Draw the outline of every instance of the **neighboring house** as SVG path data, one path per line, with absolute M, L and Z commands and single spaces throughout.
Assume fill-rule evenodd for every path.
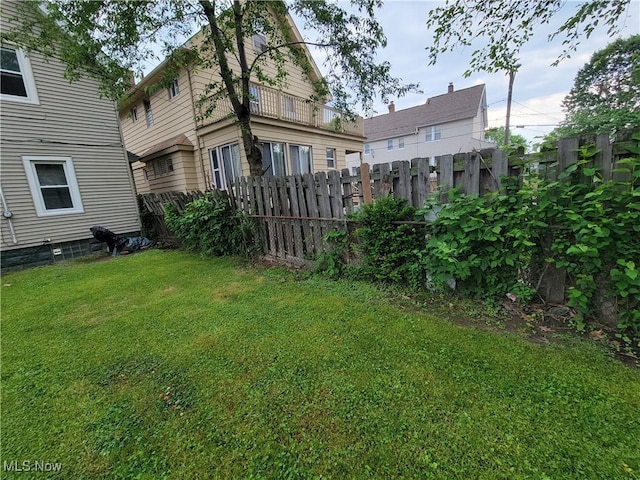
M 389 113 L 363 120 L 366 139 L 362 160 L 370 165 L 410 159 L 418 157 L 433 159 L 438 156 L 495 147 L 493 143 L 485 141 L 484 132 L 488 126 L 487 117 L 486 89 L 484 84 L 460 90 L 454 91 L 453 84 L 449 84 L 447 93 L 430 98 L 422 105 L 397 111 L 393 102 L 388 105 Z M 349 156 L 348 167 L 353 168 L 359 166 L 360 156 Z
M 0 153 L 2 218 L 1 223 L 1 267 L 4 272 L 81 256 L 103 247 L 93 239 L 89 228 L 94 225 L 102 225 L 119 234 L 140 232 L 140 222 L 131 174 L 119 127 L 115 103 L 99 97 L 97 81 L 82 79 L 71 83 L 63 77 L 64 67 L 60 61 L 45 58 L 36 52 L 28 53 L 4 41 L 1 46 L 1 86 L 0 105 L 1 149 Z M 10 20 L 15 14 L 16 1 L 2 0 L 0 28 L 4 31 L 11 28 Z
M 228 98 L 218 102 L 212 114 L 204 119 L 198 103 L 207 84 L 221 80 L 216 69 L 183 68 L 170 86 L 147 95 L 144 88 L 156 83 L 165 73 L 164 62 L 133 87 L 129 97 L 120 103 L 120 119 L 127 149 L 139 158 L 132 165 L 137 193 L 176 191 L 207 190 L 213 188 L 226 189 L 227 179 L 249 174 L 249 167 L 244 150 L 239 126 L 237 125 Z M 252 130 L 262 144 L 264 174 L 286 175 L 346 168 L 345 155 L 363 150 L 364 134 L 362 119 L 353 124 L 343 122 L 341 129 L 335 129 L 335 119 L 341 114 L 326 105 L 313 105 L 307 100 L 313 93 L 313 89 L 300 68 L 288 62 L 286 88 L 278 89 L 256 83 L 251 83 Z M 247 40 L 246 49 L 250 61 L 264 49 L 265 39 L 261 34 Z M 321 75 L 305 45 L 313 70 L 312 77 L 319 79 Z M 297 41 L 303 40 L 292 21 L 288 18 Z M 200 32 L 188 42 L 201 42 L 204 36 Z M 271 75 L 275 74 L 275 67 L 268 66 L 264 69 Z M 237 64 L 231 68 L 239 69 Z

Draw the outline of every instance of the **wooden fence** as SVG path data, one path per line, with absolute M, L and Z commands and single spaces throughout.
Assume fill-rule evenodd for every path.
M 616 171 L 615 166 L 618 161 L 632 154 L 629 146 L 632 132 L 623 132 L 613 144 L 607 135 L 565 139 L 558 142 L 557 147 L 531 155 L 516 154 L 509 156 L 502 150 L 486 150 L 436 157 L 436 167 L 430 166 L 427 158 L 372 165 L 362 164 L 354 176 L 347 170 L 281 177 L 268 176 L 256 177 L 242 177 L 229 185 L 228 192 L 236 208 L 257 219 L 263 234 L 263 250 L 267 255 L 289 261 L 302 261 L 310 259 L 325 249 L 323 239 L 326 234 L 335 229 L 345 230 L 350 221 L 348 217 L 359 205 L 387 196 L 406 199 L 412 206 L 421 207 L 436 188 L 442 193 L 440 201 L 446 201 L 446 191 L 454 186 L 469 194 L 483 194 L 500 189 L 502 176 L 522 175 L 525 162 L 539 169 L 542 174 L 553 179 L 570 165 L 578 161 L 580 147 L 584 145 L 596 145 L 600 151 L 588 159 L 591 164 L 602 171 L 604 180 L 613 179 L 622 180 L 625 174 Z M 144 204 L 154 217 L 160 240 L 173 238 L 164 225 L 162 204 L 171 202 L 181 210 L 186 203 L 202 195 L 199 191 L 187 194 L 169 193 L 143 196 Z

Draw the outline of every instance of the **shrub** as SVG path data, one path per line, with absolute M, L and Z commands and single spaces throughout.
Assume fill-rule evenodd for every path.
M 359 222 L 356 231 L 358 243 L 355 247 L 362 255 L 362 262 L 360 266 L 360 272 L 367 277 L 386 282 L 406 282 L 415 287 L 423 285 L 425 276 L 419 261 L 419 253 L 424 247 L 426 229 L 424 225 L 405 223 L 419 220 L 416 209 L 408 204 L 405 199 L 395 199 L 391 197 L 385 197 L 377 200 L 371 204 L 364 205 L 361 210 L 352 216 Z
M 187 204 L 183 212 L 179 213 L 176 207 L 171 204 L 165 204 L 165 221 L 170 231 L 181 241 L 183 246 L 188 250 L 198 252 L 203 256 L 220 256 L 241 254 L 252 251 L 251 240 L 253 230 L 246 217 L 233 210 L 226 196 L 222 194 L 215 192 Z

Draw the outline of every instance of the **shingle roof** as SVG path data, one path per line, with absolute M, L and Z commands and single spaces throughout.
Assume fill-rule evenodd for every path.
M 139 157 L 142 158 L 149 156 L 162 150 L 164 150 L 174 146 L 181 145 L 189 146 L 193 148 L 193 144 L 187 137 L 184 133 L 174 137 L 157 144 L 151 147 Z
M 477 113 L 483 98 L 486 85 L 482 84 L 429 98 L 425 104 L 410 108 L 369 118 L 364 120 L 364 131 L 367 141 L 372 141 L 391 138 L 416 133 L 414 128 L 440 124 L 474 117 Z

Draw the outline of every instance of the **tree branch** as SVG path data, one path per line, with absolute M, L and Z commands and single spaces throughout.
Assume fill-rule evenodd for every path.
M 288 42 L 273 46 L 268 48 L 261 52 L 255 57 L 248 71 L 250 75 L 252 72 L 259 58 L 268 53 L 272 51 L 278 50 L 282 48 L 297 45 L 310 45 L 320 47 L 329 47 L 336 46 L 335 42 L 326 44 L 312 42 L 300 41 L 295 42 Z

